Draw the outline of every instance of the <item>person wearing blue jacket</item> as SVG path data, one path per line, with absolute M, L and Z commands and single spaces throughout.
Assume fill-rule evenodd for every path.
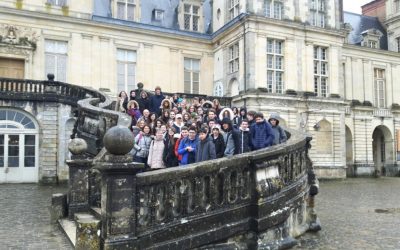
M 180 165 L 185 165 L 193 163 L 197 162 L 196 161 L 196 151 L 197 143 L 196 130 L 193 126 L 189 128 L 189 133 L 188 137 L 182 140 L 179 145 L 178 152 L 179 155 L 182 155 L 182 159 L 180 163 Z
M 152 113 L 156 113 L 156 114 L 160 115 L 161 105 L 162 102 L 165 98 L 161 92 L 161 89 L 158 85 L 155 89 L 155 94 L 150 98 L 150 102 L 149 107 L 150 105 L 150 110 Z
M 273 133 L 271 125 L 265 120 L 263 114 L 259 112 L 257 113 L 256 113 L 254 117 L 255 119 L 255 123 L 251 126 L 250 130 L 251 138 L 251 144 L 252 150 L 256 150 L 268 147 L 273 145 L 274 137 L 274 133 Z

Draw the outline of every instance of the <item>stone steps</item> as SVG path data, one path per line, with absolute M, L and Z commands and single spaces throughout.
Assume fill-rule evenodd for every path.
M 58 222 L 63 231 L 72 245 L 77 249 L 96 249 L 88 245 L 94 246 L 93 245 L 93 242 L 86 240 L 89 238 L 93 238 L 86 234 L 89 230 L 92 236 L 98 236 L 94 237 L 99 239 L 100 231 L 100 221 L 97 217 L 97 209 L 93 210 L 96 214 L 96 216 L 92 214 L 88 213 L 76 213 L 74 216 L 74 220 L 66 219 L 68 218 L 63 219 L 59 219 Z M 101 242 L 98 239 L 98 243 Z M 97 243 L 94 243 L 95 246 Z

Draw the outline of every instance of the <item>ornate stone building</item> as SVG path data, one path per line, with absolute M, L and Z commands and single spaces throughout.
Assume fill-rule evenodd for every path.
M 389 0 L 385 2 L 386 13 L 383 24 L 377 18 L 343 12 L 342 0 L 302 0 L 298 1 L 276 0 L 178 0 L 165 1 L 155 0 L 107 0 L 85 1 L 63 0 L 2 0 L 0 6 L 0 77 L 34 79 L 43 80 L 48 73 L 55 74 L 56 80 L 109 91 L 114 94 L 122 90 L 128 91 L 134 88 L 137 82 L 143 82 L 148 90 L 160 85 L 167 92 L 183 92 L 234 97 L 234 105 L 262 111 L 266 114 L 273 112 L 279 113 L 282 118 L 282 124 L 292 128 L 307 131 L 313 135 L 311 155 L 318 174 L 322 177 L 345 177 L 349 175 L 358 175 L 397 171 L 397 138 L 400 127 L 400 86 L 396 77 L 400 74 L 400 15 L 399 0 Z M 39 143 L 43 134 L 43 126 L 38 125 Z

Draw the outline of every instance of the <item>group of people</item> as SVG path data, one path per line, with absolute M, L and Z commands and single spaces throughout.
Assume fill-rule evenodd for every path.
M 135 137 L 134 146 L 131 152 L 134 161 L 144 163 L 147 168 L 154 169 L 187 165 L 192 163 L 215 159 L 260 149 L 285 142 L 287 138 L 285 131 L 279 125 L 279 116 L 273 115 L 266 121 L 262 113 L 253 111 L 247 111 L 246 107 L 239 108 L 222 107 L 217 99 L 210 101 L 194 97 L 190 103 L 176 94 L 172 96 L 164 96 L 160 87 L 156 87 L 153 96 L 149 94 L 141 88 L 130 91 L 129 97 L 125 91 L 119 93 L 116 104 L 116 110 L 128 114 L 132 119 L 130 128 Z

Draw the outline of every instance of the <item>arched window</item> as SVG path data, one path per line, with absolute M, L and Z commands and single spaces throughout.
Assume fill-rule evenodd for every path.
M 38 127 L 35 121 L 27 114 L 22 111 L 10 109 L 0 109 L 0 169 L 5 169 L 0 171 L 0 182 L 37 182 L 38 174 Z

